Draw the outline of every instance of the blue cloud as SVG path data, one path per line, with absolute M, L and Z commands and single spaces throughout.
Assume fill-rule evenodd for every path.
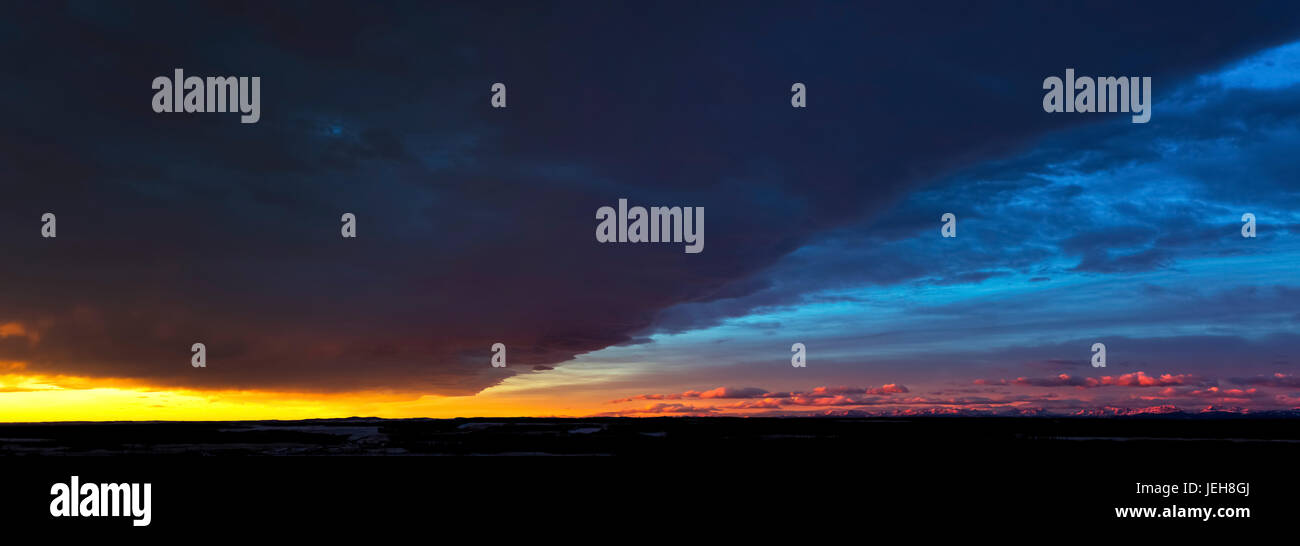
M 1253 370 L 1265 374 L 1299 365 L 1300 338 L 1290 335 L 1300 324 L 1300 171 L 1293 151 L 1300 148 L 1300 80 L 1293 69 L 1300 56 L 1300 42 L 1266 50 L 1172 89 L 1155 105 L 1153 121 L 1145 125 L 1108 121 L 1050 134 L 1022 153 L 968 167 L 912 193 L 880 215 L 820 235 L 749 279 L 734 297 L 678 305 L 661 312 L 653 328 L 656 352 L 686 352 L 735 372 L 758 361 L 781 363 L 779 339 L 808 343 L 812 362 L 867 373 L 877 380 L 936 380 L 995 368 L 1011 372 L 1038 369 L 1042 362 L 1086 362 L 1092 340 L 1113 340 L 1112 356 L 1122 369 L 1145 364 L 1148 372 Z M 959 215 L 958 239 L 941 239 L 939 216 L 946 211 Z M 1258 238 L 1241 238 L 1242 213 L 1258 217 Z M 752 327 L 763 322 L 780 324 L 778 331 Z M 726 346 L 708 346 L 714 339 L 728 339 Z

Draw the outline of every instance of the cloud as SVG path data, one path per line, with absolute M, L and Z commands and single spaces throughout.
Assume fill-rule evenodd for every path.
M 896 395 L 903 390 L 847 387 L 823 387 L 801 392 L 770 392 L 758 398 L 745 398 L 732 403 L 706 406 L 675 403 L 609 412 L 601 415 L 630 415 L 674 412 L 739 416 L 912 416 L 935 415 L 1035 415 L 1118 416 L 1186 412 L 1222 411 L 1247 412 L 1274 409 L 1286 409 L 1300 405 L 1297 398 L 1284 393 L 1272 394 L 1258 388 L 1239 389 L 1218 387 L 1212 380 L 1186 374 L 1163 374 L 1156 376 L 1136 372 L 1117 376 L 1073 377 L 1063 374 L 1057 377 L 1030 380 L 1025 378 L 1009 381 L 976 380 L 977 384 L 1013 385 L 1039 387 L 1072 387 L 1082 391 L 1102 387 L 1130 387 L 1141 393 L 1127 397 L 1095 398 L 1065 398 L 1051 392 L 1036 394 L 990 393 L 986 395 L 916 396 L 864 395 L 885 390 Z M 688 391 L 677 395 L 648 395 L 652 398 L 670 396 L 700 399 L 702 391 Z M 618 403 L 646 398 L 632 397 L 614 401 Z M 1205 406 L 1207 399 L 1221 405 Z M 1238 404 L 1226 408 L 1223 403 Z
M 618 403 L 636 400 L 665 400 L 688 399 L 739 399 L 763 397 L 769 392 L 765 389 L 750 387 L 745 388 L 725 387 L 719 387 L 706 391 L 687 391 L 682 393 L 660 394 L 642 394 L 611 401 L 610 403 Z
M 785 405 L 781 399 L 769 398 L 758 400 L 746 400 L 723 406 L 720 408 L 727 409 L 743 409 L 747 410 L 756 409 L 779 409 Z
M 818 387 L 806 394 L 809 396 L 835 395 L 854 394 L 864 394 L 883 395 L 904 393 L 908 393 L 909 389 L 905 386 L 891 383 L 883 385 L 877 388 L 865 387 L 867 388 L 859 388 L 842 386 L 834 387 Z
M 703 399 L 718 398 L 723 399 L 746 398 L 755 398 L 763 396 L 767 393 L 767 389 L 755 388 L 745 388 L 741 389 L 722 387 L 699 393 L 698 397 Z
M 844 395 L 889 395 L 910 392 L 906 386 L 897 384 L 887 384 L 880 387 L 818 387 L 810 391 L 802 392 L 773 392 L 766 389 L 751 387 L 744 388 L 720 387 L 704 391 L 691 390 L 680 393 L 658 394 L 640 394 L 610 401 L 609 403 L 621 403 L 640 400 L 716 399 L 755 399 L 774 400 L 783 403 L 799 405 L 823 405 L 832 404 L 831 400 L 844 401 L 852 400 Z
M 1057 339 L 1096 329 L 1132 337 L 1203 338 L 1185 331 L 1230 335 L 1295 329 L 1296 286 L 1284 274 L 1239 278 L 1231 273 L 1268 256 L 1296 256 L 1295 231 L 1299 174 L 1285 151 L 1300 142 L 1299 85 L 1275 67 L 1296 65 L 1300 48 L 1293 43 L 1259 52 L 1209 74 L 1231 73 L 1235 82 L 1249 70 L 1260 70 L 1268 80 L 1251 78 L 1252 86 L 1222 86 L 1215 77 L 1165 83 L 1156 105 L 1159 118 L 1136 132 L 1130 123 L 1101 123 L 1048 134 L 1029 150 L 962 168 L 911 194 L 880 214 L 825 233 L 745 282 L 753 290 L 718 301 L 684 303 L 664 311 L 659 325 L 665 332 L 718 324 L 737 317 L 765 316 L 789 322 L 801 313 L 814 317 L 834 303 L 861 308 L 863 313 L 884 314 L 871 304 L 909 293 L 908 313 L 890 314 L 874 338 L 906 346 L 942 333 L 969 346 L 987 343 L 994 333 L 1022 332 L 1025 337 Z M 1241 212 L 1247 210 L 1270 217 L 1271 240 L 1247 247 L 1239 235 Z M 960 237 L 949 244 L 934 239 L 940 212 L 957 212 Z M 1088 359 L 1034 357 L 1046 368 L 1086 367 Z M 1265 268 L 1283 270 L 1285 259 Z
M 0 338 L 5 338 L 14 336 L 27 338 L 36 334 L 30 334 L 25 326 L 18 322 L 8 322 L 0 324 Z M 36 340 L 40 339 L 37 335 Z
M 1202 389 L 1197 389 L 1184 393 L 1189 396 L 1208 398 L 1225 399 L 1246 400 L 1258 397 L 1264 395 L 1255 388 L 1245 389 L 1222 389 L 1216 386 L 1212 386 Z
M 1054 377 L 1044 378 L 1033 378 L 1019 377 L 1010 381 L 1003 379 L 994 381 L 982 379 L 975 380 L 976 385 L 1011 385 L 1041 387 L 1065 387 L 1092 388 L 1112 386 L 1133 387 L 1163 387 L 1181 385 L 1199 380 L 1194 376 L 1183 374 L 1164 374 L 1157 376 L 1150 376 L 1141 371 L 1115 376 L 1088 377 L 1072 376 L 1068 374 L 1060 374 Z
M 1238 377 L 1230 378 L 1229 381 L 1237 385 L 1257 386 L 1287 388 L 1300 388 L 1300 377 L 1288 374 L 1278 372 L 1270 376 L 1258 376 L 1242 378 Z
M 629 409 L 612 412 L 605 412 L 596 415 L 599 416 L 625 416 L 648 415 L 666 414 L 689 415 L 703 415 L 712 414 L 718 411 L 716 408 L 709 406 L 700 406 L 676 403 L 660 403 L 636 409 Z

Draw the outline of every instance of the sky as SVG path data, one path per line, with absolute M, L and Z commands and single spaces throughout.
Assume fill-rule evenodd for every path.
M 1216 410 L 1254 412 L 1300 407 L 1300 96 L 1300 7 L 1283 3 L 1054 3 L 1047 5 L 913 3 L 504 3 L 492 5 L 224 2 L 115 4 L 83 2 L 9 6 L 0 21 L 3 129 L 0 144 L 0 421 L 295 419 L 321 417 L 1034 414 L 1093 415 Z M 601 244 L 594 237 L 596 211 L 623 198 L 632 205 L 704 207 L 705 251 L 690 255 L 678 244 Z M 261 120 L 242 125 L 235 114 L 154 113 L 149 83 L 177 68 L 195 76 L 260 76 Z M 1042 81 L 1071 68 L 1082 75 L 1152 77 L 1151 121 L 1131 124 L 1128 113 L 1044 113 Z M 492 108 L 490 87 L 500 81 L 508 87 L 508 108 Z M 807 84 L 807 108 L 791 108 L 791 82 Z M 57 238 L 40 237 L 40 217 L 57 213 Z M 357 238 L 340 238 L 340 214 L 357 217 Z M 191 367 L 191 344 L 207 346 L 207 367 Z M 957 237 L 941 237 L 942 214 L 957 215 Z M 494 342 L 507 347 L 507 367 L 490 366 Z M 1107 367 L 1092 367 L 1092 345 L 1106 344 Z M 806 346 L 806 368 L 790 365 L 794 343 Z M 1245 213 L 1257 218 L 1257 237 L 1240 236 Z

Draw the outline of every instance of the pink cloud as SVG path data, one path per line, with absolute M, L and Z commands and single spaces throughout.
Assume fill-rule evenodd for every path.
M 1196 376 L 1184 374 L 1163 374 L 1159 376 L 1151 376 L 1142 371 L 1115 376 L 1103 376 L 1096 378 L 1077 376 L 1062 373 L 1054 377 L 1044 378 L 1033 378 L 1019 377 L 1009 382 L 1004 379 L 994 381 L 983 379 L 974 380 L 976 385 L 1003 385 L 1010 384 L 1020 386 L 1049 387 L 1061 387 L 1068 386 L 1083 389 L 1110 386 L 1139 387 L 1165 387 L 1182 385 L 1198 381 Z
M 1261 394 L 1256 388 L 1244 389 L 1222 389 L 1216 386 L 1194 390 L 1187 393 L 1187 395 L 1208 398 L 1215 398 L 1238 399 L 1243 400 L 1253 398 Z
M 689 415 L 700 415 L 713 414 L 719 410 L 711 406 L 697 406 L 688 404 L 676 403 L 659 403 L 646 407 L 629 409 L 613 412 L 607 412 L 596 415 L 610 417 L 643 415 L 648 414 Z
M 609 403 L 622 403 L 641 400 L 721 399 L 767 399 L 788 400 L 795 405 L 848 405 L 849 396 L 856 395 L 886 396 L 911 392 L 905 385 L 891 383 L 876 387 L 851 387 L 845 386 L 829 387 L 823 386 L 804 392 L 771 392 L 766 389 L 751 387 L 744 388 L 728 387 L 719 387 L 704 391 L 691 390 L 680 393 L 658 394 L 640 394 L 610 401 Z M 812 402 L 817 399 L 832 399 L 834 402 Z

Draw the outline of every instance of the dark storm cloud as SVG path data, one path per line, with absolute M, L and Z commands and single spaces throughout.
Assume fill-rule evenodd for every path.
M 45 3 L 8 6 L 0 22 L 6 128 L 0 132 L 0 245 L 7 260 L 0 278 L 0 322 L 19 322 L 40 340 L 0 344 L 0 359 L 26 361 L 31 372 L 121 377 L 186 386 L 328 390 L 377 388 L 449 393 L 474 393 L 512 372 L 487 366 L 492 342 L 508 345 L 510 366 L 549 366 L 585 352 L 630 341 L 670 305 L 749 294 L 768 285 L 749 276 L 831 229 L 870 218 L 915 186 L 954 168 L 1020 147 L 1038 134 L 1087 119 L 1044 115 L 1040 108 L 1042 78 L 1065 70 L 1152 75 L 1162 88 L 1211 66 L 1290 37 L 1300 11 L 1294 5 L 1163 7 L 1130 3 L 968 7 L 812 4 L 495 4 L 481 8 L 394 3 L 223 3 Z M 685 255 L 679 246 L 597 245 L 593 211 L 622 197 L 642 205 L 693 205 L 707 208 L 705 253 Z M 179 67 L 196 76 L 261 76 L 262 121 L 242 126 L 234 114 L 154 114 L 149 109 L 151 79 Z M 488 87 L 498 80 L 509 85 L 509 109 L 488 108 Z M 58 213 L 59 238 L 39 239 L 37 219 L 46 211 Z M 344 211 L 358 215 L 359 239 L 340 240 L 338 219 Z M 787 107 L 792 81 L 809 85 L 809 109 Z M 209 368 L 188 367 L 191 342 L 209 346 Z M 875 274 L 900 279 L 916 274 L 906 262 Z

